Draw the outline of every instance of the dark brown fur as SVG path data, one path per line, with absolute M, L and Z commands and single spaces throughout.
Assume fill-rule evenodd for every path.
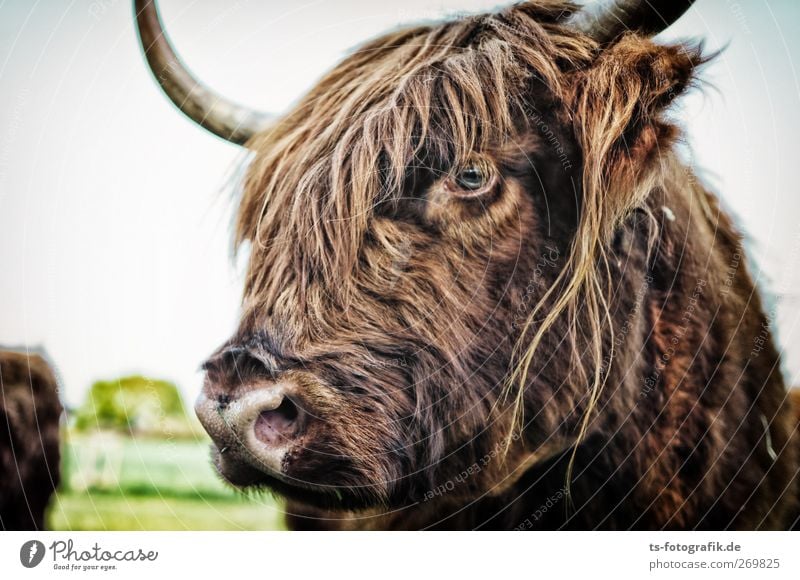
M 45 509 L 60 480 L 59 422 L 63 409 L 59 400 L 57 381 L 45 358 L 38 354 L 0 350 L 0 528 L 7 530 L 44 530 Z
M 260 482 L 289 497 L 289 524 L 296 528 L 772 529 L 789 527 L 798 515 L 798 437 L 767 319 L 742 255 L 741 239 L 727 215 L 672 149 L 679 132 L 663 113 L 690 84 L 702 57 L 697 46 L 663 46 L 630 34 L 604 48 L 559 24 L 570 5 L 526 3 L 495 14 L 395 32 L 367 44 L 334 69 L 273 129 L 257 137 L 239 211 L 238 240 L 251 248 L 240 329 L 216 356 L 214 368 L 229 373 L 210 376 L 209 395 L 227 400 L 254 377 L 298 384 L 296 396 L 311 417 L 303 437 L 284 459 L 281 481 L 266 473 Z M 496 169 L 498 184 L 477 199 L 454 194 L 451 175 L 475 156 Z M 233 348 L 250 352 L 250 365 L 225 355 Z

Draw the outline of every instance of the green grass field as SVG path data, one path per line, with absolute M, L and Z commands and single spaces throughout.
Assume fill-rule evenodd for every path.
M 219 480 L 210 463 L 207 441 L 135 439 L 118 435 L 97 433 L 90 435 L 68 435 L 62 449 L 62 486 L 51 503 L 48 514 L 49 529 L 58 530 L 261 530 L 282 529 L 281 505 L 268 495 L 245 496 L 234 491 Z

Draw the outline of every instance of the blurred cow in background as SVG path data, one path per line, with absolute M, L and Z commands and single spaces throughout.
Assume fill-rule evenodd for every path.
M 43 354 L 19 351 L 0 350 L 0 528 L 7 530 L 42 530 L 45 526 L 45 509 L 60 481 L 59 429 L 63 408 L 59 398 L 57 381 L 54 372 Z

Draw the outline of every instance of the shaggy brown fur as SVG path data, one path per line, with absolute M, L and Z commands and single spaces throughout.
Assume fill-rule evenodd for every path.
M 662 46 L 629 34 L 604 47 L 560 24 L 571 5 L 526 3 L 499 13 L 397 31 L 372 41 L 337 66 L 278 125 L 256 138 L 239 211 L 237 237 L 251 247 L 240 329 L 215 357 L 206 393 L 228 403 L 250 379 L 290 381 L 310 419 L 303 434 L 284 459 L 281 475 L 265 472 L 257 481 L 287 496 L 291 527 L 394 528 L 760 529 L 789 527 L 798 515 L 798 420 L 790 409 L 767 319 L 742 255 L 741 239 L 727 215 L 672 149 L 679 132 L 664 116 L 669 104 L 689 86 L 702 57 L 697 46 Z M 477 163 L 494 177 L 478 195 L 458 188 L 457 174 Z
M 0 350 L 0 528 L 6 530 L 43 530 L 45 509 L 60 480 L 59 421 L 63 409 L 59 400 L 56 379 L 46 360 L 41 355 Z

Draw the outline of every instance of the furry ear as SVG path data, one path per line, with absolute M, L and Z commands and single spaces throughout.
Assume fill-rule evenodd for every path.
M 670 103 L 690 85 L 695 68 L 704 62 L 699 46 L 661 46 L 637 35 L 627 35 L 611 46 L 603 50 L 589 67 L 576 73 L 570 104 L 574 129 L 583 153 L 583 178 L 584 202 L 590 211 L 593 202 L 600 205 L 595 209 L 603 215 L 593 216 L 604 223 L 594 223 L 602 236 L 608 236 L 628 211 L 641 203 L 657 179 L 657 160 L 661 152 L 670 146 L 678 135 L 678 129 L 663 118 L 663 113 Z

